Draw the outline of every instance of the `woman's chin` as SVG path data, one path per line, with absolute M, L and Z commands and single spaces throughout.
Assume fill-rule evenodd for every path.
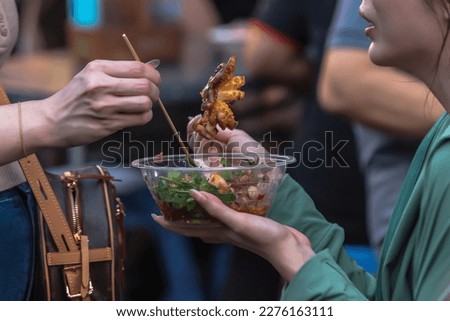
M 395 66 L 392 57 L 387 56 L 389 55 L 384 54 L 382 50 L 378 50 L 377 46 L 372 43 L 370 47 L 368 52 L 370 60 L 375 64 L 381 66 Z

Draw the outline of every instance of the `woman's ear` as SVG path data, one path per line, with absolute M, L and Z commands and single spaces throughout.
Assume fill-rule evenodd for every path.
M 8 57 L 13 49 L 18 37 L 18 26 L 19 28 L 18 15 L 15 0 L 1 0 L 0 3 L 0 67 Z

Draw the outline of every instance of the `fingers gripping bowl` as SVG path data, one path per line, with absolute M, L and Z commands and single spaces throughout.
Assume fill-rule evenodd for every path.
M 133 161 L 132 166 L 140 169 L 144 179 L 153 197 L 166 220 L 187 226 L 194 227 L 217 226 L 218 222 L 209 215 L 189 194 L 190 188 L 208 192 L 215 195 L 225 204 L 236 211 L 265 216 L 271 205 L 278 187 L 286 171 L 287 166 L 295 161 L 295 158 L 288 156 L 268 154 L 197 154 L 192 157 L 198 167 L 193 167 L 184 155 L 157 156 Z

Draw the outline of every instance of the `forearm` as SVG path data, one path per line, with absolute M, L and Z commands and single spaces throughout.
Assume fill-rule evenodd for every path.
M 244 62 L 249 74 L 253 77 L 287 85 L 296 89 L 302 90 L 309 89 L 312 71 L 310 63 L 303 53 L 303 49 L 297 44 L 282 43 L 273 36 L 254 25 L 250 27 L 248 36 L 244 46 Z
M 48 127 L 44 126 L 43 115 L 39 112 L 40 108 L 40 102 L 23 102 L 21 105 L 21 121 L 19 118 L 19 113 L 18 104 L 5 105 L 0 107 L 0 127 L 2 130 L 2 142 L 0 145 L 0 165 L 6 164 L 24 157 L 24 151 L 28 154 L 34 153 L 52 144 L 48 142 L 48 135 L 44 134 Z
M 217 26 L 221 23 L 219 15 L 214 5 L 211 1 L 205 0 L 192 0 L 188 2 L 181 2 L 182 9 L 181 14 L 181 22 L 183 29 L 188 35 L 201 36 L 205 37 L 206 33 L 213 27 Z
M 406 74 L 390 68 L 376 66 L 370 62 L 366 52 L 359 49 L 337 48 L 329 50 L 325 56 L 319 84 L 319 98 L 324 109 L 330 112 L 339 114 L 355 122 L 395 135 L 418 138 L 422 138 L 444 110 L 440 104 L 422 83 Z
M 127 127 L 143 125 L 149 122 L 153 116 L 152 109 L 153 102 L 159 97 L 159 87 L 160 76 L 153 66 L 135 61 L 121 61 L 97 60 L 91 62 L 70 81 L 65 87 L 46 99 L 21 103 L 21 121 L 19 121 L 18 105 L 14 104 L 0 107 L 0 124 L 4 140 L 0 148 L 0 164 L 5 164 L 23 157 L 25 153 L 30 154 L 45 148 L 64 148 L 89 144 Z

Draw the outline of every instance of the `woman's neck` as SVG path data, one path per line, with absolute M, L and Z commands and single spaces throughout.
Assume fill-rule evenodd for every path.
M 429 87 L 431 91 L 434 95 L 439 101 L 447 112 L 450 113 L 450 75 L 446 74 L 444 75 L 438 73 L 435 78 L 431 81 L 430 82 Z M 444 69 L 439 69 L 442 70 Z

